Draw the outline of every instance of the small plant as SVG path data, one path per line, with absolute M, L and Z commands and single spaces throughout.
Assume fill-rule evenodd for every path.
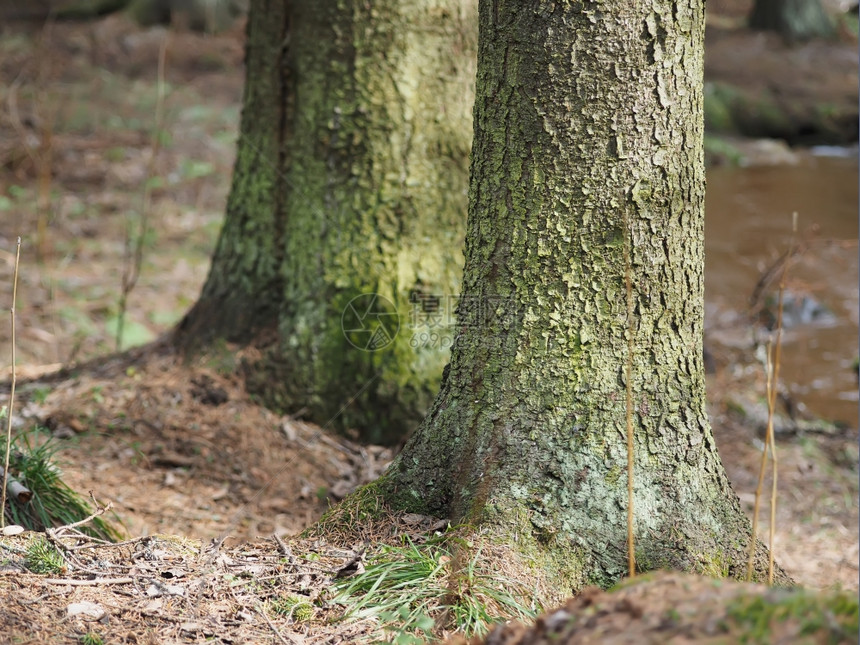
M 386 640 L 404 644 L 422 642 L 430 637 L 433 628 L 437 625 L 469 636 L 486 634 L 492 624 L 508 619 L 534 620 L 540 607 L 526 607 L 515 594 L 518 586 L 513 580 L 480 571 L 478 565 L 481 549 L 477 548 L 465 562 L 458 552 L 466 548 L 455 538 L 443 536 L 418 547 L 408 537 L 404 546 L 384 546 L 376 557 L 372 558 L 364 572 L 335 584 L 337 594 L 333 601 L 347 606 L 346 617 L 363 618 L 376 618 L 387 635 Z
M 81 637 L 80 640 L 81 645 L 103 645 L 104 641 L 102 637 L 97 633 L 93 632 L 89 632 Z
M 432 639 L 432 632 L 435 625 L 434 619 L 422 612 L 412 617 L 410 608 L 405 606 L 394 612 L 384 612 L 379 616 L 383 624 L 394 625 L 399 624 L 403 627 L 387 629 L 390 642 L 396 645 L 421 645 Z
M 39 574 L 58 574 L 64 569 L 64 560 L 58 550 L 43 537 L 39 537 L 32 540 L 27 548 L 26 555 L 26 566 L 33 572 Z
M 47 387 L 36 387 L 32 392 L 32 396 L 34 401 L 39 404 L 44 404 L 47 399 L 48 395 L 51 393 L 51 389 Z
M 313 606 L 307 597 L 294 594 L 290 594 L 277 597 L 269 602 L 269 609 L 273 612 L 287 617 L 298 623 L 309 621 L 314 616 L 314 610 Z
M 778 471 L 778 462 L 775 443 L 774 420 L 781 357 L 784 299 L 788 267 L 797 250 L 794 239 L 797 231 L 797 212 L 793 214 L 792 236 L 788 251 L 784 254 L 778 287 L 777 314 L 775 330 L 775 341 L 767 343 L 765 366 L 767 410 L 768 408 L 767 426 L 754 502 L 752 528 L 748 550 L 747 577 L 748 582 L 752 579 L 756 539 L 758 532 L 759 511 L 769 451 L 772 468 L 769 533 L 769 557 L 767 583 L 773 585 Z
M 29 489 L 33 496 L 29 502 L 21 503 L 13 498 L 7 499 L 6 516 L 13 522 L 29 529 L 38 531 L 73 523 L 88 517 L 92 511 L 84 499 L 62 481 L 55 463 L 55 455 L 59 447 L 56 439 L 38 428 L 15 436 L 10 447 L 9 473 Z M 81 531 L 98 538 L 114 541 L 120 538 L 119 532 L 101 517 L 96 517 L 87 525 L 79 527 Z M 0 446 L 0 456 L 5 457 L 2 446 Z M 47 441 L 40 438 L 43 434 L 48 436 Z

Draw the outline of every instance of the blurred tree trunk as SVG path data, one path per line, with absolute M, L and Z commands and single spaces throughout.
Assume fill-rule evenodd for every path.
M 635 437 L 636 554 L 641 569 L 678 568 L 719 576 L 743 576 L 750 528 L 722 467 L 706 414 L 703 360 L 703 3 L 660 0 L 644 3 L 615 0 L 597 5 L 567 3 L 551 6 L 481 1 L 478 69 L 464 283 L 451 362 L 432 410 L 376 487 L 394 507 L 465 523 L 513 548 L 554 583 L 549 586 L 564 597 L 588 584 L 611 585 L 626 573 L 627 450 L 625 445 L 627 362 L 632 360 Z M 758 544 L 756 579 L 766 570 L 766 549 Z M 628 276 L 634 316 L 628 317 Z
M 834 24 L 821 4 L 820 0 L 756 0 L 748 23 L 752 29 L 777 32 L 789 41 L 803 41 L 815 38 L 831 38 L 835 32 Z
M 419 422 L 436 392 L 451 343 L 408 326 L 417 305 L 440 304 L 459 291 L 468 184 L 468 160 L 474 87 L 477 9 L 469 0 L 385 0 L 371 3 L 253 0 L 249 12 L 246 87 L 238 153 L 224 228 L 200 299 L 177 330 L 178 343 L 195 350 L 220 339 L 247 342 L 262 331 L 277 332 L 277 344 L 248 374 L 249 387 L 274 406 L 341 429 L 358 428 L 366 440 L 395 441 Z
M 198 348 L 219 339 L 244 343 L 261 331 L 276 328 L 283 289 L 282 273 L 284 229 L 285 225 L 286 173 L 292 117 L 293 81 L 285 59 L 286 51 L 281 47 L 289 32 L 288 4 L 280 0 L 256 0 L 248 17 L 245 66 L 246 76 L 237 153 L 224 223 L 217 244 L 208 277 L 198 301 L 180 324 L 177 339 L 187 348 Z

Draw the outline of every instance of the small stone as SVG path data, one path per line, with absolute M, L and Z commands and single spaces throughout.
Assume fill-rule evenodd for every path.
M 106 611 L 98 604 L 86 601 L 73 603 L 67 606 L 67 615 L 71 617 L 81 615 L 90 617 L 96 620 L 100 620 L 106 615 Z

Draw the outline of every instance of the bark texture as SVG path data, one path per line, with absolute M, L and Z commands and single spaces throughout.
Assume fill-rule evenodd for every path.
M 259 0 L 250 9 L 247 90 L 239 152 L 227 220 L 204 293 L 186 326 L 232 340 L 271 322 L 273 303 L 279 346 L 250 375 L 250 387 L 277 408 L 337 429 L 356 428 L 369 441 L 395 442 L 417 425 L 432 401 L 451 347 L 444 337 L 431 339 L 424 329 L 409 327 L 428 296 L 444 300 L 459 291 L 466 214 L 476 51 L 475 4 L 467 0 L 384 0 L 360 3 L 337 0 L 269 3 Z
M 430 413 L 378 486 L 396 506 L 492 528 L 560 581 L 563 596 L 588 584 L 607 586 L 626 573 L 626 380 L 628 334 L 633 334 L 633 390 L 635 398 L 635 494 L 637 559 L 642 569 L 670 567 L 726 576 L 743 574 L 750 528 L 722 468 L 706 415 L 702 343 L 703 317 L 703 206 L 704 190 L 702 92 L 704 11 L 701 1 L 528 3 L 489 0 L 480 4 L 479 57 L 463 294 L 458 313 L 458 333 L 440 393 Z M 626 272 L 632 278 L 633 318 L 627 318 Z M 765 551 L 759 547 L 758 574 Z

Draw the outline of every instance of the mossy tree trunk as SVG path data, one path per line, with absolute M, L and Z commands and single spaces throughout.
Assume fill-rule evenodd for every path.
M 703 203 L 704 193 L 702 91 L 704 11 L 700 0 L 631 2 L 525 4 L 511 0 L 481 1 L 478 69 L 464 285 L 451 361 L 432 410 L 377 487 L 394 506 L 486 527 L 542 564 L 564 595 L 587 584 L 610 585 L 626 572 L 626 368 L 632 359 L 635 433 L 635 532 L 640 567 L 668 567 L 736 577 L 744 572 L 750 527 L 722 467 L 706 415 L 702 343 L 703 317 Z M 627 317 L 627 274 L 631 277 L 633 317 Z M 766 551 L 759 544 L 756 565 L 759 578 Z
M 282 0 L 255 0 L 248 18 L 245 65 L 246 76 L 237 152 L 224 223 L 217 243 L 208 277 L 198 300 L 180 324 L 176 340 L 186 348 L 197 349 L 219 339 L 245 343 L 261 331 L 276 328 L 283 289 L 284 234 L 287 221 L 286 201 L 287 177 L 284 170 L 289 164 L 292 121 L 290 117 L 294 80 L 285 64 L 282 45 L 290 31 L 288 5 Z
M 469 0 L 382 0 L 369 3 L 332 0 L 283 3 L 257 0 L 251 4 L 248 37 L 248 74 L 242 130 L 227 218 L 204 292 L 179 332 L 190 340 L 203 332 L 211 338 L 246 339 L 261 327 L 278 330 L 278 346 L 250 375 L 249 386 L 276 407 L 339 429 L 356 428 L 370 441 L 396 441 L 421 420 L 436 392 L 451 344 L 408 323 L 428 321 L 419 308 L 445 304 L 459 289 L 468 192 L 468 169 L 476 51 L 476 6 Z

